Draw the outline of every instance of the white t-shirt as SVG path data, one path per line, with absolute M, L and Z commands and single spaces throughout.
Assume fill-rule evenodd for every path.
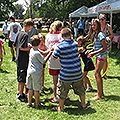
M 63 40 L 61 36 L 61 34 L 54 34 L 48 33 L 46 36 L 45 44 L 48 49 L 51 49 L 53 45 L 54 45 L 61 41 L 62 40 Z M 59 59 L 54 60 L 51 56 L 48 61 L 48 68 L 53 69 L 60 69 L 61 67 Z
M 4 32 L 4 34 L 8 34 L 7 27 L 8 29 L 8 24 L 6 25 L 5 23 L 3 26 Z
M 16 22 L 13 22 L 9 24 L 7 30 L 10 31 L 10 40 L 14 42 L 16 38 L 18 33 L 19 33 L 20 30 L 22 30 L 22 28 L 20 24 Z

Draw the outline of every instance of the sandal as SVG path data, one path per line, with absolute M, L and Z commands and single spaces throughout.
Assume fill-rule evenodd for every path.
M 92 87 L 88 87 L 90 88 L 86 89 L 86 92 L 90 92 L 94 89 Z
M 50 110 L 55 111 L 62 112 L 64 110 L 58 110 L 58 107 L 54 107 Z
M 88 109 L 87 105 L 83 106 L 81 104 L 81 106 L 83 110 L 87 110 Z

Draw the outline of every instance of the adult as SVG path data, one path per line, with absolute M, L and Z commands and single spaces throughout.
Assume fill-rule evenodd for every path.
M 97 85 L 97 94 L 94 94 L 97 96 L 89 100 L 101 100 L 102 98 L 103 95 L 104 97 L 103 88 L 103 81 L 101 75 L 101 71 L 103 68 L 105 61 L 106 61 L 108 52 L 107 51 L 107 45 L 105 41 L 105 37 L 106 38 L 104 34 L 101 31 L 101 27 L 100 23 L 98 19 L 93 19 L 91 23 L 92 29 L 94 32 L 93 31 L 94 37 L 94 42 L 93 40 L 94 46 L 95 47 L 91 50 L 89 50 L 85 53 L 88 54 L 88 57 L 94 57 L 92 56 L 96 55 L 95 72 L 95 76 Z
M 89 22 L 90 18 L 87 18 L 85 22 L 85 32 L 84 30 L 85 34 L 86 35 L 87 35 L 89 30 L 90 24 L 89 26 Z
M 34 35 L 38 35 L 38 31 L 36 27 L 34 26 L 34 22 L 32 18 L 28 18 L 30 19 L 28 20 L 32 22 L 31 26 L 32 28 L 28 33 L 28 41 L 30 44 L 31 40 L 30 38 Z
M 62 27 L 62 22 L 60 21 L 55 21 L 51 24 L 50 28 L 50 32 L 46 35 L 46 39 L 45 43 L 46 47 L 50 50 L 53 46 L 54 45 L 58 43 L 62 38 L 60 37 L 61 33 L 60 35 Z M 59 59 L 55 60 L 51 57 L 50 58 L 48 61 L 49 74 L 53 76 L 53 88 L 54 96 L 51 100 L 50 98 L 50 102 L 57 103 L 58 103 L 57 93 L 56 94 L 58 79 L 58 75 L 60 71 L 61 66 L 60 63 Z
M 73 26 L 74 30 L 74 37 L 76 40 L 77 36 L 77 19 L 75 19 L 74 22 L 74 28 Z
M 20 30 L 21 32 L 22 28 L 21 25 L 17 22 L 15 22 L 15 18 L 12 16 L 10 17 L 9 17 L 8 21 L 9 19 L 11 23 L 9 25 L 7 29 L 8 31 L 8 37 L 9 41 L 8 46 L 10 47 L 12 55 L 12 61 L 15 61 L 15 56 L 13 46 L 13 44 Z
M 99 15 L 99 19 L 101 26 L 101 31 L 105 34 L 106 38 L 107 48 L 109 53 L 111 50 L 112 44 L 112 40 L 114 36 L 113 31 L 111 25 L 110 26 L 107 22 L 106 24 L 106 15 L 105 14 L 101 14 Z M 107 65 L 108 65 L 107 61 L 106 61 L 103 68 L 103 75 L 107 69 Z M 104 77 L 106 79 L 109 77 L 105 74 Z
M 77 23 L 78 29 L 78 36 L 83 35 L 84 31 L 84 24 L 85 24 L 83 19 L 80 15 L 80 18 Z
M 3 31 L 2 31 L 5 42 L 6 44 L 6 40 L 8 36 L 8 30 L 7 32 L 8 25 L 7 20 L 5 20 L 5 24 L 3 26 Z

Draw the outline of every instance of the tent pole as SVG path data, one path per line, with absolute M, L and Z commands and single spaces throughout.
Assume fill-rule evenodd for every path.
M 110 24 L 112 27 L 112 10 L 110 13 Z

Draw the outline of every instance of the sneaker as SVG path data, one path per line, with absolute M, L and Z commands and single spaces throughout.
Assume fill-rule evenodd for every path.
M 16 58 L 14 56 L 10 62 L 14 61 L 14 63 Z
M 86 92 L 90 92 L 94 89 L 92 87 L 88 87 L 90 88 L 86 89 Z
M 18 96 L 17 101 L 26 102 L 27 102 L 27 100 L 23 95 L 19 95 L 19 98 Z
M 57 97 L 54 97 L 49 100 L 49 101 L 53 103 L 58 103 L 59 102 Z
M 66 100 L 70 100 L 69 95 L 69 93 L 66 98 Z
M 28 102 L 27 107 L 33 107 L 33 104 L 29 104 Z

